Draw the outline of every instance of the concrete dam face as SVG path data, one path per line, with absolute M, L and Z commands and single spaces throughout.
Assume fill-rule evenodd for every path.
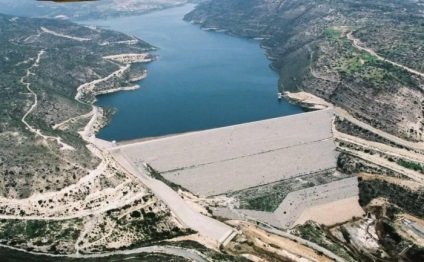
M 241 214 L 260 220 L 281 228 L 290 227 L 306 208 L 356 196 L 358 196 L 357 179 L 338 175 L 336 168 L 338 155 L 332 132 L 332 122 L 334 114 L 332 108 L 319 111 L 203 131 L 196 132 L 119 146 L 119 148 L 136 167 L 143 168 L 147 164 L 157 171 L 167 180 L 179 185 L 197 195 L 207 197 L 236 195 L 241 192 L 280 183 L 300 183 L 309 177 L 321 182 L 311 183 L 285 195 L 279 206 L 267 211 L 241 209 L 228 210 L 224 208 L 214 209 L 217 214 L 231 218 Z M 324 172 L 333 176 L 331 180 L 315 179 Z

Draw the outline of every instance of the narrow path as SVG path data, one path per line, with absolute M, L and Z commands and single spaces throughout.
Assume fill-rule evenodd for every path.
M 91 217 L 90 219 L 89 217 L 89 221 L 87 221 L 84 225 L 84 230 L 82 231 L 81 232 L 78 238 L 75 242 L 75 246 L 74 247 L 77 253 L 79 253 L 79 252 L 82 247 L 80 247 L 79 243 L 84 239 L 89 232 L 91 232 L 97 223 L 98 221 L 98 215 Z
M 261 221 L 242 213 L 238 212 L 237 209 L 230 209 L 234 212 L 238 213 L 240 216 L 246 218 L 241 220 L 249 221 L 253 221 L 256 222 L 257 226 L 262 229 L 270 233 L 278 235 L 292 240 L 296 242 L 306 246 L 324 254 L 326 256 L 338 262 L 346 262 L 345 260 L 329 250 L 314 243 L 284 231 L 282 231 L 265 222 Z
M 83 93 L 88 91 L 92 92 L 96 84 L 100 83 L 109 79 L 113 77 L 120 76 L 127 70 L 132 66 L 128 64 L 124 66 L 119 66 L 119 69 L 113 72 L 107 76 L 81 85 L 77 89 L 77 93 L 75 97 L 75 100 L 83 104 L 89 105 L 93 108 L 91 112 L 82 116 L 78 116 L 75 118 L 80 118 L 87 115 L 92 115 L 92 117 L 83 130 L 80 134 L 83 139 L 88 142 L 92 144 L 94 138 L 93 127 L 97 120 L 99 115 L 99 108 L 96 106 L 85 102 L 81 100 Z M 62 123 L 55 125 L 55 127 L 60 126 L 63 122 Z M 71 121 L 71 119 L 67 119 L 65 122 Z
M 93 136 L 93 126 L 96 122 L 99 115 L 99 108 L 96 106 L 92 105 L 92 117 L 85 127 L 84 128 L 84 129 L 80 134 L 83 139 L 89 142 L 91 142 L 90 140 Z
M 424 161 L 424 156 L 413 152 L 391 147 L 387 145 L 365 140 L 360 138 L 351 136 L 337 131 L 334 127 L 333 131 L 336 138 L 342 141 L 358 145 L 363 148 L 373 150 L 386 155 L 407 159 L 411 161 L 423 163 Z M 349 154 L 351 154 L 364 160 L 402 174 L 419 183 L 424 186 L 424 175 L 420 173 L 413 170 L 408 169 L 397 164 L 389 161 L 381 157 L 377 154 L 375 155 L 371 155 L 363 152 L 357 151 L 343 147 L 338 147 L 343 151 Z
M 0 215 L 0 219 L 6 219 L 27 220 L 33 220 L 56 221 L 69 220 L 71 219 L 84 217 L 92 215 L 99 215 L 108 211 L 114 209 L 120 208 L 128 204 L 140 199 L 146 195 L 144 191 L 136 194 L 129 198 L 122 200 L 119 202 L 113 202 L 99 208 L 85 209 L 80 212 L 72 214 L 73 215 L 63 216 L 30 216 L 8 215 Z
M 419 76 L 424 77 L 424 73 L 418 71 L 410 68 L 398 63 L 392 61 L 382 57 L 379 55 L 373 50 L 372 49 L 361 46 L 361 41 L 353 36 L 352 31 L 348 33 L 347 32 L 346 36 L 352 43 L 356 48 L 362 51 L 365 51 L 369 53 L 373 56 L 380 60 L 384 61 L 401 68 L 411 73 Z
M 25 82 L 31 74 L 34 74 L 30 71 L 35 67 L 38 67 L 41 59 L 41 56 L 46 52 L 42 49 L 38 54 L 34 64 L 29 68 L 28 67 L 26 75 L 21 78 L 20 81 L 23 85 L 25 85 L 28 91 L 33 95 L 34 99 L 34 103 L 21 119 L 21 122 L 26 126 L 29 131 L 35 134 L 40 136 L 45 140 L 50 140 L 48 139 L 56 140 L 59 145 L 61 146 L 61 150 L 73 150 L 75 149 L 71 146 L 66 144 L 67 143 L 62 142 L 60 137 L 55 137 L 43 135 L 40 130 L 36 129 L 29 124 L 26 120 L 27 116 L 37 107 L 38 103 L 38 97 L 36 93 L 32 90 L 30 86 L 31 85 L 29 82 Z
M 86 91 L 92 92 L 96 84 L 100 83 L 109 79 L 113 77 L 120 77 L 125 71 L 129 69 L 131 65 L 129 64 L 124 65 L 126 66 L 120 66 L 120 68 L 107 76 L 103 78 L 97 79 L 91 82 L 80 85 L 77 89 L 77 94 L 75 98 L 77 101 L 81 102 L 81 100 L 80 99 L 84 92 L 88 92 Z
M 390 28 L 387 28 L 392 31 L 404 33 L 411 34 L 424 35 L 424 33 L 420 32 L 414 32 L 406 30 L 402 30 Z
M 33 95 L 34 99 L 34 103 L 23 117 L 21 121 L 25 124 L 30 131 L 34 133 L 37 133 L 37 130 L 36 130 L 26 122 L 26 118 L 36 107 L 38 103 L 38 98 L 36 94 L 30 87 L 30 83 L 26 82 L 24 82 L 32 73 L 31 74 L 31 69 L 38 66 L 41 59 L 41 56 L 46 52 L 43 50 L 41 50 L 38 54 L 35 62 L 31 67 L 27 69 L 27 71 L 26 75 L 21 78 L 20 82 L 25 85 L 28 91 Z
M 333 121 L 333 133 L 334 137 L 341 141 L 343 141 L 357 145 L 358 145 L 364 148 L 374 150 L 381 153 L 401 158 L 405 158 L 411 161 L 424 163 L 424 155 L 409 150 L 397 148 L 385 144 L 367 140 L 338 131 L 335 126 Z
M 424 175 L 418 172 L 405 168 L 387 160 L 380 157 L 376 155 L 371 155 L 366 153 L 353 150 L 348 148 L 340 147 L 339 146 L 339 151 L 352 155 L 374 164 L 391 170 L 404 175 L 417 182 L 423 185 L 424 185 Z
M 82 115 L 70 118 L 60 123 L 54 125 L 52 128 L 55 130 L 64 125 L 72 121 L 74 121 L 78 120 L 82 118 L 87 118 L 93 115 L 95 112 L 94 107 L 89 113 Z
M 239 213 L 240 215 L 245 217 L 250 220 L 253 221 L 257 222 L 258 227 L 270 233 L 274 234 L 290 239 L 315 250 L 321 252 L 326 256 L 338 262 L 345 262 L 345 260 L 332 252 L 314 243 L 296 236 L 291 234 L 287 232 L 282 231 L 262 221 L 256 220 L 258 219 L 253 218 L 241 213 Z M 233 212 L 234 211 L 238 212 L 234 208 Z
M 302 244 L 315 250 L 321 252 L 326 256 L 338 262 L 345 262 L 345 260 L 332 252 L 314 243 L 293 235 L 289 233 L 282 231 L 272 227 L 268 228 L 269 227 L 260 226 L 263 230 L 292 240 Z
M 78 211 L 68 215 L 62 215 L 58 216 L 57 213 L 69 207 L 69 205 L 58 206 L 53 210 L 49 208 L 47 212 L 51 210 L 52 213 L 45 213 L 45 215 L 24 216 L 14 215 L 0 215 L 0 219 L 36 220 L 55 221 L 67 220 L 84 217 L 91 215 L 98 215 L 106 212 L 112 209 L 120 208 L 141 198 L 147 194 L 144 192 L 139 192 L 122 198 L 110 200 L 110 203 L 102 205 L 101 207 L 95 208 L 84 209 L 80 206 Z M 47 193 L 40 196 L 38 195 L 34 195 L 27 199 L 22 200 L 12 199 L 0 198 L 1 204 L 13 205 L 22 207 L 32 207 L 31 202 L 36 202 L 39 200 L 47 200 L 54 197 L 55 194 L 63 194 L 76 189 L 86 184 L 90 181 L 104 172 L 108 165 L 110 160 L 104 159 L 95 170 L 90 171 L 90 174 L 85 176 L 79 180 L 77 184 L 74 184 L 60 191 Z M 115 190 L 119 190 L 120 186 L 125 185 L 126 181 L 115 187 Z M 87 202 L 81 202 L 80 201 L 81 205 Z
M 353 117 L 350 113 L 343 109 L 339 107 L 335 106 L 328 102 L 312 94 L 305 92 L 301 91 L 296 93 L 285 92 L 285 96 L 291 99 L 297 100 L 302 103 L 311 104 L 311 107 L 316 108 L 334 108 L 335 114 L 341 118 L 350 122 L 355 125 L 364 129 L 374 134 L 376 134 L 396 144 L 412 149 L 420 151 L 424 151 L 424 142 L 413 142 L 405 140 L 394 135 L 388 133 L 376 128 Z

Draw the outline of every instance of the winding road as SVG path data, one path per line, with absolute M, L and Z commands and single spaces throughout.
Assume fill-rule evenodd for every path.
M 21 78 L 20 81 L 23 85 L 25 85 L 28 91 L 32 94 L 34 98 L 34 102 L 30 108 L 25 114 L 22 118 L 21 121 L 27 128 L 28 130 L 36 135 L 41 136 L 44 140 L 53 139 L 51 140 L 56 140 L 59 145 L 60 145 L 62 150 L 73 150 L 75 149 L 71 146 L 66 144 L 67 143 L 62 142 L 60 137 L 47 136 L 42 134 L 41 131 L 31 126 L 26 120 L 27 116 L 34 111 L 38 104 L 38 97 L 36 93 L 31 89 L 31 85 L 29 82 L 25 82 L 31 74 L 34 74 L 30 71 L 35 67 L 38 67 L 41 59 L 41 57 L 45 52 L 44 50 L 40 50 L 38 54 L 36 59 L 34 63 L 31 67 L 27 69 L 27 71 L 26 75 Z

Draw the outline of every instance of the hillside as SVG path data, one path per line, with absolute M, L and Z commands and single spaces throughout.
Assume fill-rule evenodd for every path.
M 386 61 L 377 59 L 364 50 L 358 50 L 347 36 L 352 32 L 351 39 L 356 38 L 384 58 L 422 72 L 424 68 L 422 47 L 423 43 L 424 6 L 416 1 L 381 0 L 377 1 L 356 1 L 302 0 L 298 1 L 286 0 L 277 1 L 271 0 L 214 0 L 200 5 L 192 12 L 185 17 L 186 20 L 202 24 L 203 29 L 219 29 L 236 36 L 262 39 L 261 44 L 265 48 L 274 68 L 280 73 L 280 91 L 307 91 L 345 109 L 356 117 L 373 126 L 411 141 L 423 141 L 423 77 L 409 72 Z
M 103 59 L 102 56 L 115 54 L 145 52 L 152 49 L 150 45 L 138 39 L 136 44 L 113 44 L 122 41 L 133 41 L 133 38 L 120 33 L 80 26 L 68 22 L 43 19 L 20 18 L 0 15 L 0 39 L 2 46 L 0 51 L 2 88 L 0 90 L 3 101 L 1 105 L 1 122 L 0 127 L 2 138 L 1 174 L 4 174 L 1 185 L 3 197 L 25 198 L 33 194 L 57 190 L 74 183 L 86 173 L 85 169 L 93 169 L 100 161 L 85 148 L 85 143 L 76 131 L 88 122 L 87 118 L 75 122 L 65 130 L 55 130 L 53 126 L 73 117 L 90 113 L 91 106 L 74 100 L 78 86 L 110 74 L 120 68 L 119 64 Z M 60 145 L 52 139 L 43 139 L 40 135 L 34 136 L 24 122 L 46 136 L 60 137 L 64 143 L 76 150 L 61 150 Z M 109 83 L 105 88 L 110 88 L 116 85 L 131 85 L 124 76 Z M 43 32 L 43 28 L 67 36 L 73 35 L 74 39 Z M 37 95 L 37 105 L 26 115 L 36 101 L 28 87 Z M 58 175 L 67 170 L 68 176 Z M 25 115 L 25 121 L 21 121 Z
M 104 250 L 113 250 L 127 246 L 138 247 L 156 241 L 190 233 L 171 216 L 170 210 L 136 179 L 121 169 L 107 156 L 86 141 L 92 132 L 89 121 L 94 130 L 105 124 L 109 111 L 90 106 L 96 94 L 138 87 L 130 82 L 134 75 L 143 75 L 145 71 L 135 66 L 102 58 L 105 56 L 136 53 L 140 54 L 136 61 L 151 61 L 154 57 L 148 53 L 153 47 L 139 39 L 119 33 L 92 27 L 87 27 L 64 21 L 15 17 L 0 14 L 0 44 L 1 77 L 0 94 L 2 101 L 0 108 L 0 142 L 1 146 L 0 161 L 0 235 L 1 243 L 30 251 L 63 254 L 79 252 L 96 252 Z

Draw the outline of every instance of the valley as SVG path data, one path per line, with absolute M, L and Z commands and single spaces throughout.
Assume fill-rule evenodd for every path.
M 13 261 L 34 260 L 106 261 L 115 259 L 157 261 L 419 261 L 424 258 L 424 138 L 424 68 L 422 62 L 424 7 L 420 1 L 380 0 L 376 1 L 288 0 L 202 0 L 197 6 L 166 0 L 146 8 L 129 6 L 114 13 L 108 11 L 77 24 L 59 19 L 29 18 L 0 14 L 0 94 L 2 98 L 0 121 L 0 251 Z M 258 45 L 264 48 L 276 76 L 267 66 L 268 62 Z M 160 30 L 160 25 L 170 25 L 169 31 Z M 136 16 L 147 11 L 164 11 Z

